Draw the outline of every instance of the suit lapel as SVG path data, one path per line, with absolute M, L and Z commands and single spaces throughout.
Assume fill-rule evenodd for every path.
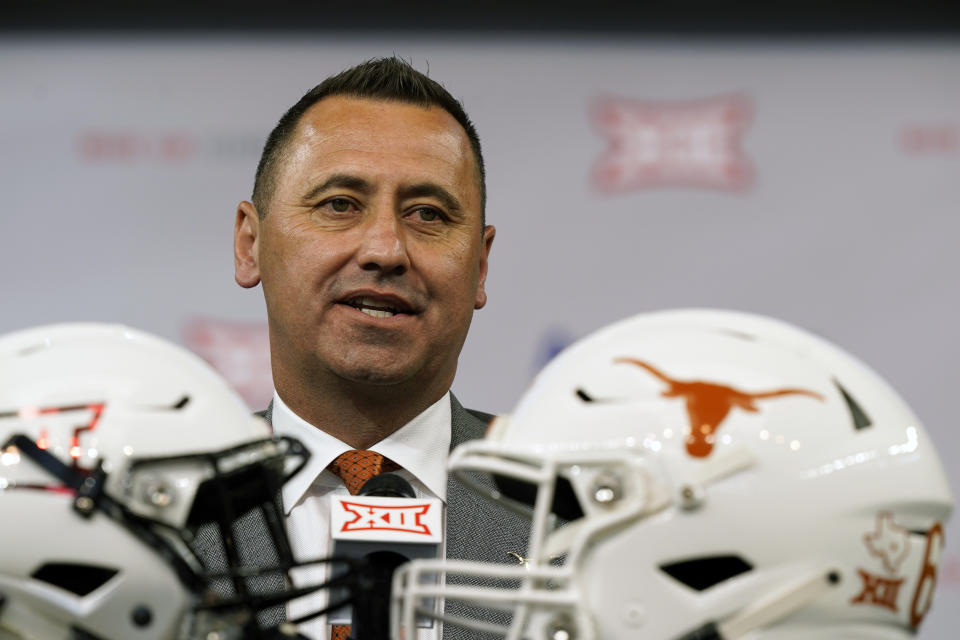
M 515 513 L 476 494 L 453 476 L 449 474 L 447 489 L 446 557 L 450 559 L 467 560 L 486 563 L 516 564 L 517 560 L 509 555 L 511 551 L 525 556 L 529 535 L 530 522 Z M 481 438 L 492 416 L 464 409 L 451 393 L 452 425 L 451 449 L 469 440 Z M 509 617 L 496 615 L 489 610 L 480 610 L 466 603 L 447 600 L 445 606 L 446 612 L 451 615 L 494 621 L 504 624 L 509 624 Z M 446 624 L 443 631 L 443 640 L 470 640 L 487 639 L 491 636 L 470 631 L 456 625 Z M 468 578 L 448 576 L 449 583 L 471 584 L 476 582 Z M 486 485 L 490 480 L 479 475 L 476 480 Z
M 446 554 L 448 558 L 500 563 L 516 563 L 508 554 L 513 552 L 525 555 L 529 532 L 529 521 L 511 511 L 489 501 L 475 493 L 450 474 L 447 487 L 447 539 Z M 481 438 L 486 428 L 488 415 L 465 410 L 451 393 L 452 427 L 451 449 L 469 440 Z M 485 478 L 478 478 L 482 483 Z
M 272 416 L 273 408 L 274 404 L 272 398 L 266 409 L 257 413 L 253 414 L 264 419 L 271 428 L 272 432 Z

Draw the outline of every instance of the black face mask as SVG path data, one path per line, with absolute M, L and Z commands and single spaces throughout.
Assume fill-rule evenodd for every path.
M 194 626 L 240 630 L 239 637 L 249 640 L 289 637 L 278 632 L 277 625 L 285 620 L 283 605 L 288 601 L 322 589 L 337 587 L 344 597 L 326 607 L 290 622 L 296 624 L 352 602 L 360 584 L 361 568 L 356 560 L 329 558 L 295 561 L 284 525 L 281 491 L 284 484 L 305 466 L 311 454 L 299 441 L 285 436 L 251 442 L 215 452 L 132 460 L 128 471 L 131 478 L 139 474 L 162 476 L 160 471 L 174 464 L 205 468 L 204 480 L 199 483 L 183 529 L 133 512 L 124 502 L 104 491 L 107 475 L 101 466 L 91 472 L 70 466 L 48 451 L 40 448 L 28 437 L 19 433 L 6 442 L 58 480 L 64 488 L 75 491 L 73 508 L 79 517 L 106 516 L 118 523 L 169 564 L 184 587 L 194 595 Z M 296 567 L 333 562 L 346 564 L 348 568 L 326 583 L 293 588 L 289 572 Z M 102 568 L 86 566 L 80 574 L 75 564 L 67 571 L 47 571 L 48 582 L 61 575 L 73 585 L 84 576 L 101 580 Z M 150 619 L 147 607 L 130 615 Z M 78 637 L 96 638 L 78 627 Z M 117 572 L 111 569 L 105 579 Z

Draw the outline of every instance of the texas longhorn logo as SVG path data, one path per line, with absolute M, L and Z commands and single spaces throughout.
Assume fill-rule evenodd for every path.
M 363 504 L 341 500 L 340 503 L 345 511 L 355 516 L 353 520 L 344 522 L 340 532 L 377 531 L 394 531 L 428 536 L 432 535 L 428 525 L 422 521 L 423 516 L 429 511 L 431 504 L 424 504 L 393 506 L 387 506 Z
M 646 362 L 631 358 L 621 357 L 613 361 L 617 363 L 626 363 L 641 367 L 668 385 L 662 396 L 667 398 L 678 397 L 686 400 L 686 407 L 689 418 L 689 430 L 686 440 L 686 449 L 692 457 L 706 457 L 713 451 L 715 434 L 732 409 L 737 408 L 749 412 L 759 412 L 756 401 L 790 395 L 804 395 L 823 401 L 823 396 L 812 391 L 796 388 L 788 388 L 757 392 L 745 392 L 726 385 L 701 381 L 684 381 L 673 379 Z
M 733 191 L 744 191 L 752 180 L 753 168 L 741 147 L 741 139 L 752 119 L 752 104 L 743 95 L 728 95 L 707 99 L 677 102 L 654 102 L 612 98 L 600 101 L 592 111 L 594 123 L 609 144 L 606 153 L 597 160 L 593 169 L 593 181 L 599 189 L 609 192 L 621 192 L 632 189 L 665 186 L 703 187 Z

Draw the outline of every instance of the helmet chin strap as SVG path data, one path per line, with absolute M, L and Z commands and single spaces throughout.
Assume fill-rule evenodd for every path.
M 828 571 L 820 569 L 775 591 L 746 607 L 734 615 L 721 622 L 711 622 L 677 638 L 677 640 L 738 640 L 751 632 L 768 626 L 807 606 L 828 591 L 839 582 L 839 574 L 832 570 Z

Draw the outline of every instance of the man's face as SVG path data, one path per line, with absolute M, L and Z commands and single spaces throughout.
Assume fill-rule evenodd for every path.
M 480 197 L 476 167 L 467 135 L 453 117 L 439 107 L 423 108 L 410 104 L 335 96 L 323 99 L 304 114 L 287 149 L 267 214 L 259 221 L 248 202 L 238 211 L 237 244 L 248 244 L 249 260 L 243 260 L 244 246 L 237 249 L 237 282 L 246 287 L 262 282 L 269 319 L 272 355 L 276 374 L 323 380 L 331 375 L 346 381 L 384 385 L 412 383 L 422 390 L 448 388 L 474 311 L 486 303 L 484 284 L 494 227 L 482 229 Z M 244 226 L 253 233 L 243 241 Z

